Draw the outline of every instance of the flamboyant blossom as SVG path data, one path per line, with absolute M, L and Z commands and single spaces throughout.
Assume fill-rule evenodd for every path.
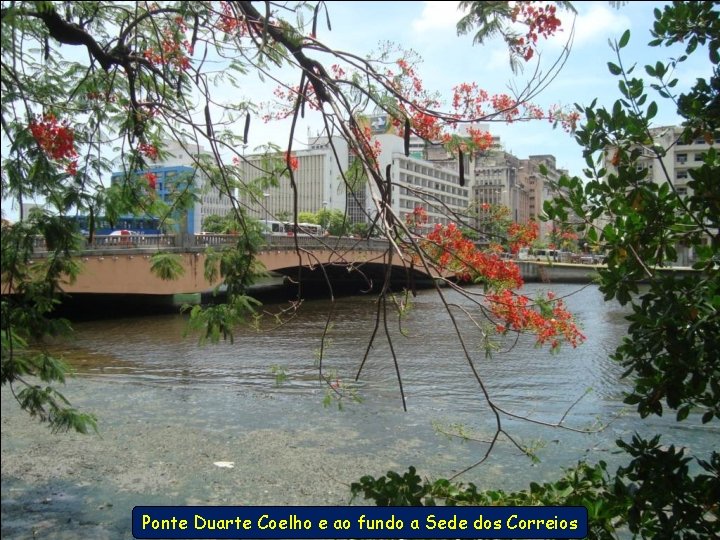
M 157 174 L 150 172 L 149 172 L 144 175 L 150 189 L 155 190 L 156 188 L 158 178 Z
M 496 293 L 488 294 L 488 299 L 492 313 L 500 320 L 496 327 L 499 332 L 505 333 L 511 330 L 518 331 L 528 331 L 535 334 L 538 346 L 549 342 L 552 349 L 557 349 L 563 340 L 575 347 L 585 340 L 585 336 L 578 328 L 572 316 L 561 299 L 557 299 L 553 293 L 549 292 L 546 298 L 539 297 L 533 301 L 528 296 L 516 294 L 507 289 Z
M 424 207 L 417 205 L 413 210 L 413 212 L 406 214 L 405 218 L 406 224 L 409 228 L 417 233 L 420 231 L 423 226 L 427 224 L 428 220 L 428 216 L 427 212 Z
M 140 143 L 137 148 L 140 153 L 150 159 L 154 161 L 158 159 L 159 149 L 154 144 L 148 143 Z
M 516 253 L 523 247 L 529 246 L 538 239 L 539 233 L 539 227 L 536 221 L 532 220 L 525 224 L 512 223 L 508 228 L 508 241 L 511 252 Z
M 144 58 L 154 65 L 159 66 L 165 65 L 174 67 L 184 71 L 190 68 L 190 57 L 193 53 L 193 47 L 188 39 L 181 39 L 187 31 L 187 26 L 181 16 L 175 18 L 175 24 L 173 28 L 165 28 L 161 33 L 162 38 L 160 41 L 159 48 L 149 47 L 143 53 Z
M 578 328 L 563 302 L 551 293 L 533 300 L 524 295 L 517 294 L 512 290 L 523 286 L 520 269 L 515 262 L 504 259 L 500 256 L 501 249 L 480 250 L 471 240 L 464 236 L 455 223 L 445 226 L 437 224 L 421 244 L 422 252 L 435 270 L 444 275 L 453 274 L 458 281 L 465 282 L 483 283 L 489 290 L 487 297 L 489 311 L 496 320 L 496 329 L 501 333 L 512 331 L 534 333 L 538 345 L 549 343 L 553 350 L 558 348 L 562 342 L 570 343 L 574 348 L 586 338 Z M 537 225 L 523 227 L 522 235 L 518 227 L 513 228 L 519 236 L 525 236 L 526 240 L 537 232 Z M 405 218 L 411 220 L 416 218 L 411 214 Z
M 286 163 L 290 170 L 295 171 L 297 171 L 299 167 L 299 162 L 298 158 L 294 155 L 288 152 L 287 152 L 285 157 Z
M 555 34 L 561 27 L 561 21 L 556 15 L 556 6 L 552 4 L 545 5 L 531 1 L 516 1 L 511 12 L 512 22 L 518 22 L 527 26 L 527 31 L 525 36 L 513 38 L 509 42 L 512 51 L 522 57 L 525 61 L 529 61 L 534 55 L 539 37 L 547 38 Z
M 40 147 L 48 157 L 63 164 L 67 173 L 74 176 L 77 172 L 77 158 L 78 154 L 75 148 L 75 140 L 74 130 L 68 126 L 67 122 L 59 122 L 53 113 L 44 114 L 41 119 L 36 118 L 31 120 L 28 127 L 31 133 Z

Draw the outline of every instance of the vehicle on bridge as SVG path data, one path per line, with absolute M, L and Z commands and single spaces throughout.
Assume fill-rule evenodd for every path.
M 300 236 L 304 235 L 309 236 L 322 236 L 324 232 L 321 225 L 309 223 L 298 223 L 297 226 L 291 222 L 287 222 L 264 220 L 262 223 L 268 233 L 275 235 L 296 235 Z
M 115 232 L 124 230 L 133 232 L 142 235 L 158 235 L 163 233 L 161 219 L 149 216 L 122 216 L 112 222 L 104 216 L 99 216 L 94 218 L 94 227 L 93 234 L 101 236 L 110 235 Z M 86 215 L 80 215 L 76 216 L 68 216 L 65 218 L 76 223 L 80 233 L 87 236 L 90 232 L 90 217 Z

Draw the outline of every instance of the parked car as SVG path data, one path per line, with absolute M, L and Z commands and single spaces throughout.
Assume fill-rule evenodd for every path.
M 112 231 L 105 240 L 105 244 L 111 245 L 128 246 L 136 244 L 142 239 L 142 235 L 139 232 L 124 229 Z

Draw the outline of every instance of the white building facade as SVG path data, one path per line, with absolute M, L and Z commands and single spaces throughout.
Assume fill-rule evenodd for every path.
M 331 140 L 326 137 L 318 137 L 310 141 L 308 149 L 292 151 L 292 157 L 297 160 L 297 166 L 294 171 L 294 178 L 297 188 L 297 212 L 316 212 L 323 209 L 346 211 L 348 200 L 347 188 L 343 176 L 348 167 L 349 159 L 347 142 L 338 136 Z M 262 197 L 241 194 L 239 198 L 249 215 L 258 219 L 276 219 L 293 215 L 295 208 L 295 196 L 289 176 L 285 174 L 280 180 L 278 186 L 260 186 Z M 267 175 L 263 168 L 264 155 L 252 155 L 245 158 L 245 162 L 241 164 L 241 174 L 244 182 L 249 185 Z M 284 155 L 278 157 L 284 160 Z
M 402 222 L 418 205 L 426 210 L 428 218 L 428 227 L 438 224 L 446 225 L 457 220 L 455 216 L 467 216 L 470 189 L 468 185 L 460 186 L 460 177 L 458 171 L 435 163 L 413 157 L 407 157 L 404 153 L 404 140 L 399 136 L 387 133 L 372 137 L 381 144 L 378 160 L 381 171 L 386 171 L 387 164 L 391 166 L 392 198 L 392 209 Z M 375 207 L 367 207 L 371 216 L 378 211 Z M 372 186 L 373 197 L 379 197 L 376 186 Z

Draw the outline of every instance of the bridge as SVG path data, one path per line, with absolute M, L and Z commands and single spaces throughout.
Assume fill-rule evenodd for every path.
M 86 239 L 86 247 L 78 256 L 83 267 L 75 282 L 63 282 L 62 289 L 68 294 L 105 294 L 167 295 L 208 292 L 218 285 L 220 281 L 210 282 L 205 277 L 205 264 L 208 247 L 218 250 L 229 248 L 237 243 L 237 236 L 218 234 L 199 234 L 195 235 L 161 235 L 95 236 L 91 242 Z M 294 237 L 268 234 L 257 258 L 268 272 L 276 272 L 294 280 L 313 281 L 324 280 L 326 275 L 333 283 L 355 281 L 366 288 L 382 282 L 390 264 L 391 281 L 405 283 L 408 276 L 406 267 L 396 252 L 390 259 L 387 240 L 300 236 Z M 177 280 L 162 280 L 151 272 L 151 257 L 158 252 L 179 254 L 184 271 Z M 43 238 L 37 238 L 35 247 L 33 264 L 39 264 L 48 254 Z M 414 268 L 412 278 L 420 282 L 426 282 L 434 277 Z
M 91 242 L 86 239 L 86 247 L 78 256 L 82 263 L 82 269 L 76 281 L 62 284 L 63 291 L 72 295 L 124 295 L 169 296 L 186 293 L 202 293 L 212 291 L 220 282 L 210 282 L 205 277 L 206 248 L 225 249 L 237 243 L 237 235 L 207 234 L 195 235 L 95 236 Z M 351 284 L 357 289 L 367 289 L 382 283 L 389 270 L 391 282 L 403 286 L 411 279 L 419 286 L 430 284 L 440 275 L 431 275 L 416 267 L 409 271 L 409 264 L 396 253 L 391 254 L 386 239 L 355 239 L 351 238 L 271 235 L 267 233 L 264 246 L 256 256 L 267 271 L 284 275 L 295 281 L 302 280 L 303 284 L 324 283 L 327 279 L 335 286 Z M 600 265 L 555 263 L 548 261 L 516 261 L 526 282 L 588 283 L 596 278 Z M 159 252 L 178 253 L 185 271 L 177 280 L 162 280 L 151 271 L 151 256 Z M 43 239 L 38 238 L 35 246 L 36 264 L 49 255 Z M 693 271 L 688 268 L 663 268 L 658 271 L 680 274 Z M 2 292 L 7 293 L 6 287 L 2 285 Z

